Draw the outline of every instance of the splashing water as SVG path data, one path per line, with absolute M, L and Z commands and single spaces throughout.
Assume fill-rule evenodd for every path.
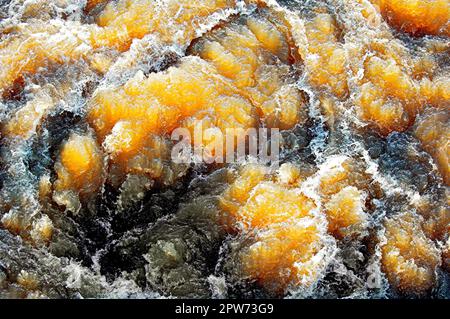
M 261 298 L 395 298 L 410 297 L 449 298 L 450 243 L 449 178 L 450 46 L 449 1 L 428 2 L 381 0 L 200 0 L 116 1 L 100 0 L 0 1 L 0 147 L 0 298 Z M 169 158 L 174 144 L 169 135 L 179 126 L 192 131 L 198 121 L 206 128 L 223 132 L 228 128 L 280 128 L 280 156 L 276 165 L 263 165 L 248 161 L 226 164 L 176 164 Z M 210 140 L 192 146 L 208 149 Z M 218 151 L 217 142 L 209 153 Z

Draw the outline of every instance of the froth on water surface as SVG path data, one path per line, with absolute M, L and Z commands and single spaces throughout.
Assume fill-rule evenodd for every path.
M 449 1 L 369 0 L 201 0 L 33 1 L 13 0 L 0 3 L 0 298 L 158 298 L 163 297 L 218 298 L 399 298 L 410 297 L 449 298 L 450 255 L 449 166 L 450 59 L 449 24 Z M 174 162 L 173 151 L 179 141 L 172 138 L 178 128 L 196 138 L 186 140 L 190 147 L 214 158 L 225 148 L 238 149 L 221 138 L 229 128 L 239 132 L 232 139 L 247 146 L 248 130 L 273 129 L 281 133 L 257 147 L 280 146 L 276 158 L 265 164 L 250 156 L 235 162 L 199 161 Z

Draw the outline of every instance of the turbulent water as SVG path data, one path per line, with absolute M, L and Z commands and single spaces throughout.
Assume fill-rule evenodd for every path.
M 396 0 L 135 0 L 0 0 L 0 147 L 0 298 L 417 298 L 450 298 L 449 124 L 450 116 L 450 4 L 449 0 L 422 1 Z M 280 128 L 281 134 L 279 158 L 268 165 L 253 163 L 251 159 L 230 164 L 175 163 L 170 155 L 175 143 L 169 137 L 179 126 L 191 130 L 198 123 L 223 133 L 228 128 Z M 208 151 L 216 155 L 218 144 Z M 195 146 L 207 148 L 205 140 Z

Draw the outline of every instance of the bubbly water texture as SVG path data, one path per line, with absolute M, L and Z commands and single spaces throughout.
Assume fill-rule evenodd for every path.
M 450 1 L 446 0 L 113 0 L 0 0 L 0 298 L 159 298 L 164 297 L 229 298 L 359 298 L 450 297 L 450 212 L 449 207 L 450 157 Z M 171 160 L 171 133 L 180 126 L 194 132 L 197 125 L 223 133 L 229 128 L 279 128 L 281 133 L 279 165 L 269 166 L 248 161 L 231 164 L 180 164 Z M 191 142 L 214 158 L 218 144 L 206 138 Z

